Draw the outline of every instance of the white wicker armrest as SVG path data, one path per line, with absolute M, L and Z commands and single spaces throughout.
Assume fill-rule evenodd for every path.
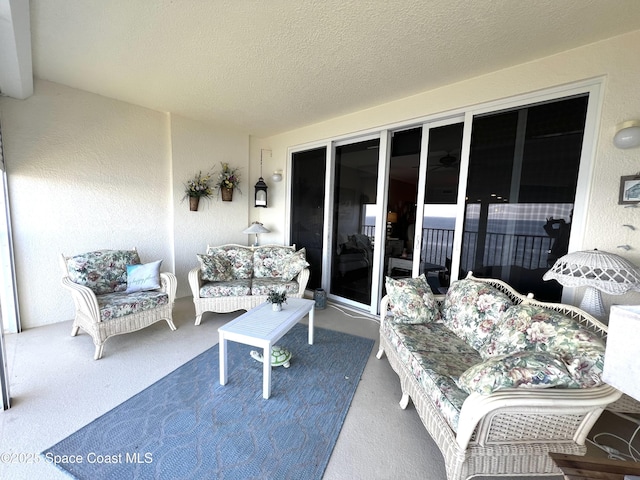
M 303 296 L 306 289 L 307 284 L 310 277 L 310 271 L 308 268 L 304 268 L 297 276 L 296 279 L 299 285 L 299 289 L 298 291 L 301 297 Z
M 177 286 L 177 277 L 173 273 L 167 272 L 160 272 L 161 287 L 161 291 L 168 294 L 170 303 L 172 306 L 176 298 Z
M 100 322 L 100 312 L 96 296 L 92 290 L 85 286 L 77 284 L 70 280 L 69 277 L 62 277 L 62 285 L 70 291 L 75 304 L 77 312 L 79 312 L 90 318 L 95 322 Z
M 608 385 L 604 384 L 598 387 L 582 389 L 543 389 L 539 390 L 523 389 L 509 389 L 501 390 L 489 395 L 470 394 L 463 404 L 459 418 L 456 439 L 459 446 L 463 451 L 467 448 L 475 432 L 475 442 L 484 446 L 490 428 L 500 414 L 517 415 L 523 423 L 523 416 L 530 415 L 531 429 L 544 430 L 544 422 L 555 422 L 553 415 L 585 415 L 573 438 L 577 444 L 584 444 L 586 436 L 604 408 L 610 403 L 616 401 L 622 393 Z
M 199 267 L 191 269 L 188 275 L 189 284 L 194 298 L 201 298 L 199 293 L 203 282 L 200 275 L 201 268 Z

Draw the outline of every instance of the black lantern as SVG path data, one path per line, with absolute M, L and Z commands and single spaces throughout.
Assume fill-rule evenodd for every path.
M 261 148 L 261 175 L 258 181 L 255 185 L 255 207 L 260 207 L 267 208 L 267 191 L 268 187 L 264 180 L 262 176 L 263 151 Z
M 268 187 L 264 181 L 263 177 L 260 177 L 258 181 L 255 185 L 255 207 L 267 207 L 267 191 Z

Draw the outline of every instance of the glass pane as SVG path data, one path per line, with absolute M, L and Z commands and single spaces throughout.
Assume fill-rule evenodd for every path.
M 462 144 L 463 122 L 429 129 L 429 142 L 427 160 L 427 171 L 423 218 L 422 223 L 422 241 L 421 250 L 420 273 L 424 273 L 434 293 L 445 293 L 450 281 L 450 273 L 455 224 L 456 207 L 460 169 L 460 157 Z
M 561 286 L 556 282 L 544 282 L 542 276 L 560 255 L 567 253 L 582 144 L 588 97 L 580 96 L 475 118 L 473 124 L 460 278 L 472 269 L 475 276 L 501 278 L 522 293 L 532 292 L 540 300 L 559 301 L 561 297 Z
M 394 132 L 391 145 L 391 154 L 389 168 L 388 201 L 386 211 L 387 226 L 384 258 L 386 275 L 396 278 L 412 276 L 413 260 L 413 246 L 415 227 L 415 218 L 422 129 L 420 127 L 401 131 Z M 387 292 L 383 289 L 383 295 Z
M 322 272 L 322 259 L 325 189 L 326 153 L 326 147 L 307 151 L 294 153 L 292 159 L 292 184 L 291 211 L 291 243 L 296 245 L 298 249 L 305 247 L 307 260 L 310 264 L 310 277 L 307 289 L 321 288 Z
M 373 260 L 373 241 L 372 226 L 376 225 L 370 214 L 370 206 L 376 203 L 377 176 L 379 147 L 379 139 L 337 147 L 335 153 L 335 181 L 332 244 L 332 275 L 330 293 L 367 305 L 371 304 L 371 287 Z

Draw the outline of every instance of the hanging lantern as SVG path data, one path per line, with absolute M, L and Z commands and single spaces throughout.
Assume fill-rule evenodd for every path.
M 255 185 L 255 207 L 267 207 L 267 191 L 268 187 L 264 181 L 263 177 L 260 177 L 258 181 Z
M 261 175 L 258 181 L 255 185 L 255 207 L 260 207 L 267 208 L 267 191 L 268 187 L 264 180 L 262 176 L 262 167 L 263 159 L 262 155 L 264 150 L 261 149 Z

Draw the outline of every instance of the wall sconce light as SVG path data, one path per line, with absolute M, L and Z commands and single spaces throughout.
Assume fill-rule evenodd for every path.
M 260 207 L 267 208 L 267 191 L 268 187 L 264 181 L 262 175 L 263 153 L 265 150 L 261 149 L 261 175 L 258 181 L 255 185 L 255 207 Z M 266 150 L 270 152 L 270 150 Z
M 640 146 L 640 120 L 631 120 L 619 124 L 616 128 L 616 134 L 614 135 L 613 142 L 616 147 L 622 149 L 634 148 L 635 147 Z
M 283 176 L 281 170 L 275 170 L 272 176 L 272 180 L 275 182 L 279 182 L 282 181 Z

